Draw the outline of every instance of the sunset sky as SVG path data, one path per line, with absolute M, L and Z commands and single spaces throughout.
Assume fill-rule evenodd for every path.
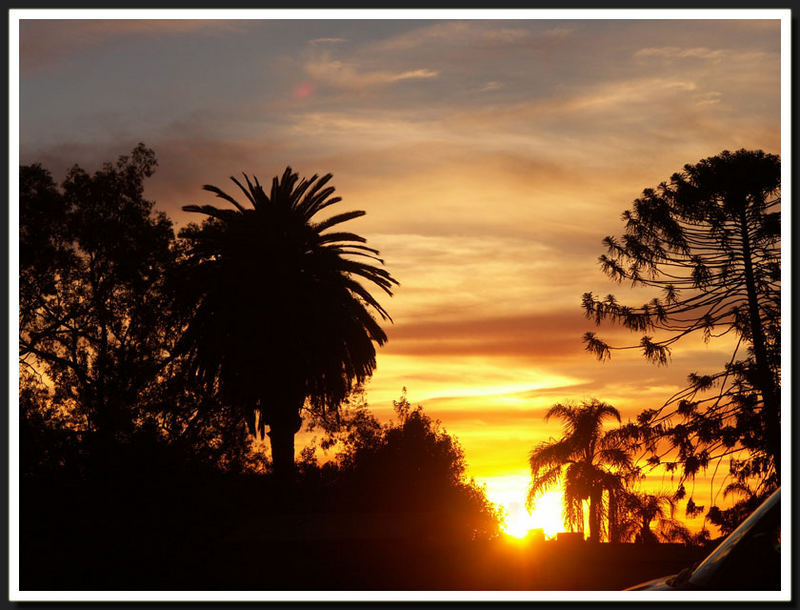
M 180 226 L 196 218 L 179 210 L 186 203 L 222 203 L 200 189 L 206 182 L 234 192 L 229 176 L 245 172 L 267 182 L 289 165 L 303 175 L 333 173 L 341 211 L 364 209 L 366 216 L 349 223 L 350 229 L 368 238 L 401 284 L 393 298 L 381 300 L 394 319 L 367 390 L 370 407 L 384 419 L 405 385 L 411 404 L 420 404 L 463 444 L 470 472 L 512 513 L 521 509 L 529 476 L 527 454 L 536 444 L 560 433 L 559 421 L 543 422 L 542 415 L 553 403 L 595 397 L 619 407 L 624 419 L 658 405 L 681 386 L 689 372 L 719 370 L 729 352 L 729 344 L 690 340 L 677 345 L 669 368 L 654 367 L 632 352 L 602 364 L 584 350 L 581 335 L 592 327 L 580 308 L 582 292 L 627 296 L 636 305 L 655 295 L 613 285 L 596 265 L 603 236 L 623 233 L 620 215 L 646 187 L 653 187 L 683 166 L 726 150 L 746 148 L 781 154 L 780 20 L 497 19 L 265 20 L 22 20 L 20 27 L 20 163 L 42 162 L 59 181 L 74 162 L 91 171 L 143 142 L 155 150 L 160 166 L 146 186 L 146 194 Z M 638 343 L 638 335 L 603 327 L 598 335 Z

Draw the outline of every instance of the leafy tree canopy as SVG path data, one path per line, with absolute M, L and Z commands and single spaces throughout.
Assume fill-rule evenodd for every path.
M 500 534 L 501 512 L 486 498 L 485 489 L 467 477 L 464 453 L 457 439 L 442 428 L 440 422 L 429 417 L 420 405 L 415 407 L 408 401 L 404 387 L 402 397 L 393 403 L 397 420 L 381 425 L 369 410 L 363 394 L 356 394 L 342 412 L 342 425 L 323 439 L 322 446 L 337 449 L 330 463 L 317 466 L 313 448 L 304 454 L 305 472 L 321 469 L 332 483 L 336 499 L 343 507 L 364 511 L 385 511 L 397 514 L 397 527 L 408 529 L 408 535 L 422 539 L 441 540 L 491 538 Z
M 83 453 L 96 457 L 95 466 L 112 472 L 125 453 L 121 444 L 137 444 L 139 468 L 144 468 L 145 446 L 159 453 L 155 445 L 169 442 L 204 461 L 240 467 L 249 449 L 224 409 L 213 409 L 208 395 L 181 371 L 183 363 L 175 358 L 173 347 L 180 321 L 172 304 L 178 252 L 170 220 L 144 197 L 144 181 L 154 173 L 157 164 L 153 151 L 140 144 L 129 154 L 91 174 L 75 165 L 59 186 L 41 165 L 20 166 L 20 299 L 19 322 L 20 393 L 23 469 L 30 471 L 76 464 Z

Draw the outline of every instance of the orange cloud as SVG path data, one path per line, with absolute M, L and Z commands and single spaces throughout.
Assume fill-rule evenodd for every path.
M 431 79 L 438 76 L 438 71 L 425 68 L 419 68 L 395 72 L 384 70 L 374 70 L 362 69 L 354 63 L 330 59 L 329 55 L 325 54 L 320 57 L 305 64 L 305 71 L 310 77 L 323 84 L 340 89 L 353 89 L 357 90 L 375 86 L 380 86 L 408 80 Z
M 413 50 L 449 47 L 466 47 L 476 49 L 484 49 L 517 48 L 521 46 L 538 46 L 561 41 L 573 31 L 571 27 L 557 26 L 548 28 L 543 31 L 533 31 L 527 27 L 522 27 L 514 20 L 495 22 L 469 21 L 451 21 L 422 26 L 380 41 L 366 45 L 366 50 L 371 53 L 380 53 L 407 52 Z
M 396 325 L 388 330 L 389 342 L 384 351 L 389 354 L 436 356 L 481 354 L 485 356 L 502 355 L 522 357 L 530 360 L 556 358 L 580 353 L 582 349 L 581 335 L 590 325 L 576 306 L 570 310 L 553 312 L 533 312 L 526 315 L 503 317 L 491 317 L 465 320 L 432 319 Z

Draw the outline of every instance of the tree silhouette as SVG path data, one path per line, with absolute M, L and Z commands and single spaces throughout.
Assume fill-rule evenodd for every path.
M 691 538 L 688 529 L 674 517 L 676 503 L 672 496 L 664 492 L 651 493 L 632 491 L 626 491 L 621 498 L 621 509 L 619 513 L 619 541 L 626 541 L 633 539 L 637 542 L 644 544 L 656 543 L 662 540 L 668 542 L 677 541 L 688 542 Z M 655 522 L 655 531 L 650 527 Z
M 753 476 L 777 481 L 780 468 L 780 158 L 760 151 L 739 150 L 733 153 L 727 151 L 685 167 L 655 189 L 646 189 L 623 216 L 627 230 L 621 239 L 605 237 L 608 254 L 599 258 L 603 271 L 615 281 L 663 290 L 663 298 L 655 298 L 638 308 L 620 304 L 612 294 L 601 300 L 586 292 L 583 297 L 584 313 L 598 325 L 606 319 L 645 334 L 638 346 L 612 347 L 588 331 L 584 337 L 587 349 L 603 360 L 609 358 L 612 350 L 641 348 L 645 357 L 658 364 L 668 363 L 673 345 L 688 334 L 700 333 L 706 341 L 731 333 L 740 339 L 725 369 L 715 374 L 690 374 L 688 387 L 668 399 L 660 408 L 646 410 L 630 428 L 631 438 L 650 453 L 651 464 L 659 464 L 671 449 L 678 453 L 668 468 L 682 463 L 684 480 L 714 460 L 737 454 L 746 457 L 731 460 L 731 472 L 742 480 Z M 667 439 L 669 449 L 662 452 L 661 439 Z M 674 416 L 682 420 L 673 426 Z M 746 347 L 746 357 L 738 360 Z
M 28 477 L 58 473 L 59 478 L 105 473 L 117 478 L 149 471 L 149 475 L 170 470 L 167 462 L 181 468 L 203 466 L 229 471 L 250 468 L 255 457 L 238 415 L 235 419 L 227 408 L 212 408 L 213 396 L 189 377 L 173 349 L 181 321 L 170 296 L 177 274 L 178 247 L 168 218 L 143 197 L 145 179 L 152 175 L 157 164 L 153 151 L 142 145 L 92 175 L 75 165 L 59 187 L 48 172 L 38 164 L 20 167 L 20 301 L 19 305 L 21 468 Z M 144 461 L 161 459 L 165 462 L 146 469 Z
M 769 486 L 761 484 L 752 487 L 744 483 L 736 481 L 727 485 L 723 490 L 723 497 L 739 496 L 739 500 L 726 509 L 721 509 L 715 504 L 710 507 L 707 514 L 708 520 L 719 528 L 721 534 L 726 535 L 730 533 L 770 496 L 774 490 Z
M 246 186 L 232 177 L 252 207 L 246 208 L 216 186 L 202 187 L 233 205 L 234 209 L 221 209 L 208 205 L 187 205 L 183 210 L 208 215 L 202 226 L 190 225 L 179 234 L 187 242 L 186 281 L 180 296 L 192 315 L 181 339 L 180 350 L 187 356 L 191 369 L 207 387 L 215 388 L 222 400 L 243 411 L 252 432 L 261 436 L 268 426 L 274 471 L 282 477 L 290 476 L 294 469 L 294 436 L 302 423 L 301 408 L 324 413 L 334 412 L 356 383 L 361 383 L 372 374 L 376 363 L 374 342 L 381 346 L 387 338 L 372 312 L 389 321 L 387 312 L 358 280 L 367 280 L 389 294 L 396 281 L 380 264 L 377 250 L 365 246 L 365 239 L 353 233 L 327 230 L 366 213 L 357 210 L 314 221 L 316 214 L 341 200 L 332 196 L 331 174 L 298 181 L 299 176 L 288 167 L 280 179 L 274 177 L 269 195 L 245 175 Z
M 164 214 L 153 211 L 154 203 L 143 198 L 143 180 L 152 174 L 157 163 L 153 152 L 140 143 L 129 156 L 123 156 L 92 175 L 74 165 L 59 189 L 48 172 L 38 165 L 20 167 L 20 284 L 19 347 L 20 367 L 27 372 L 19 378 L 27 400 L 21 401 L 30 415 L 34 409 L 59 413 L 60 426 L 93 441 L 109 460 L 118 441 L 129 439 L 142 415 L 137 408 L 139 397 L 146 392 L 170 357 L 165 350 L 169 329 L 164 316 L 166 305 L 163 281 L 172 262 L 173 227 Z
M 412 406 L 403 387 L 402 397 L 392 403 L 398 419 L 380 426 L 367 410 L 356 409 L 350 430 L 344 437 L 335 461 L 338 469 L 339 491 L 343 501 L 353 509 L 364 510 L 390 511 L 396 515 L 397 526 L 409 536 L 428 541 L 486 539 L 499 535 L 500 527 L 499 512 L 486 497 L 485 490 L 473 480 L 467 478 L 464 452 L 457 439 L 441 427 L 441 423 L 425 414 L 422 405 Z
M 589 520 L 590 540 L 599 542 L 604 528 L 604 491 L 617 490 L 620 484 L 620 474 L 610 467 L 623 471 L 631 468 L 630 455 L 616 443 L 615 437 L 602 432 L 603 419 L 611 417 L 620 422 L 620 415 L 616 408 L 606 403 L 593 399 L 578 406 L 556 404 L 545 413 L 545 422 L 555 415 L 564 422 L 564 434 L 561 439 L 543 442 L 531 451 L 529 459 L 532 475 L 526 506 L 531 510 L 538 496 L 555 486 L 564 479 L 564 514 L 567 527 L 583 530 L 583 500 L 589 500 Z

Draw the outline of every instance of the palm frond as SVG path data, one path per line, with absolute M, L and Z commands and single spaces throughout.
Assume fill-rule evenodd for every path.
M 346 255 L 366 257 L 382 265 L 384 264 L 384 260 L 378 257 L 379 251 L 373 248 L 361 245 L 351 244 L 334 244 L 328 246 L 328 249 L 335 252 L 340 255 Z
M 609 404 L 604 402 L 595 402 L 594 404 L 598 419 L 602 419 L 605 417 L 614 417 L 619 423 L 621 420 L 621 416 L 619 412 L 616 408 Z
M 302 180 L 293 191 L 293 207 L 297 207 L 298 203 L 302 198 L 306 190 L 318 179 L 318 175 L 314 174 L 311 178 Z
M 223 199 L 231 203 L 241 212 L 245 212 L 245 208 L 240 204 L 232 197 L 217 187 L 212 185 L 203 185 L 203 190 L 209 191 L 215 193 L 218 197 Z
M 723 490 L 723 497 L 727 498 L 729 495 L 736 494 L 740 494 L 747 498 L 751 498 L 755 495 L 752 489 L 746 484 L 742 482 L 732 482 L 727 485 Z
M 307 222 L 319 211 L 321 203 L 335 190 L 333 187 L 323 188 L 332 178 L 332 174 L 328 173 L 315 182 L 299 203 L 296 204 L 295 208 L 302 218 Z
M 378 286 L 391 296 L 392 292 L 391 287 L 399 283 L 386 270 L 358 261 L 343 259 L 339 261 L 339 269 L 354 275 L 360 276 L 370 281 Z
M 343 281 L 345 286 L 352 292 L 362 299 L 376 310 L 380 314 L 382 318 L 391 321 L 391 318 L 388 313 L 378 302 L 362 285 L 352 278 L 344 278 Z
M 235 218 L 238 212 L 231 210 L 223 210 L 210 205 L 193 205 L 188 205 L 182 206 L 182 210 L 188 212 L 201 213 L 227 222 Z
M 320 233 L 331 227 L 349 220 L 364 216 L 367 212 L 360 210 L 343 213 L 333 216 L 313 226 L 314 230 Z
M 338 242 L 349 242 L 366 243 L 366 239 L 356 234 L 348 232 L 336 232 L 324 235 L 320 235 L 317 240 L 317 244 L 330 244 Z
M 246 174 L 242 174 L 248 184 L 248 188 L 246 188 L 233 176 L 229 177 L 240 189 L 251 203 L 255 209 L 257 206 L 255 200 L 252 194 L 253 190 L 253 187 L 248 178 Z M 243 208 L 240 209 L 243 211 Z
M 316 206 L 315 210 L 315 214 L 318 213 L 324 209 L 341 201 L 341 197 L 336 196 L 321 202 Z
M 529 453 L 529 462 L 532 472 L 536 473 L 543 468 L 548 468 L 555 465 L 563 465 L 571 462 L 573 448 L 569 442 L 563 440 L 551 442 L 542 442 Z
M 526 508 L 529 512 L 535 508 L 536 499 L 546 492 L 554 487 L 560 480 L 562 476 L 562 466 L 555 465 L 543 471 L 538 472 L 533 478 L 530 484 L 526 500 Z
M 574 422 L 576 415 L 575 408 L 571 406 L 558 403 L 548 409 L 544 416 L 544 421 L 547 422 L 553 417 L 558 417 L 567 422 Z
M 692 541 L 692 536 L 688 528 L 675 519 L 665 518 L 658 521 L 657 528 L 657 535 L 667 542 L 680 542 L 688 545 Z
M 619 468 L 626 469 L 630 468 L 632 465 L 632 458 L 629 452 L 623 449 L 615 447 L 603 448 L 598 451 L 598 457 L 602 462 Z
M 584 491 L 575 479 L 575 476 L 571 477 L 568 470 L 564 480 L 563 507 L 563 516 L 565 525 L 573 532 L 576 528 L 580 531 L 583 531 L 584 519 L 583 502 L 587 497 Z

